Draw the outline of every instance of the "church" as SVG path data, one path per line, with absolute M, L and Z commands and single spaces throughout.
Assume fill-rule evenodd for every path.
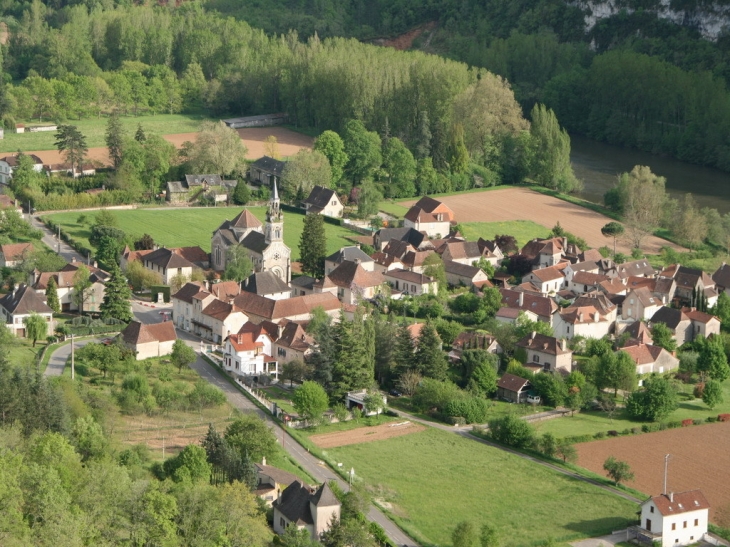
M 276 181 L 274 181 L 272 194 L 269 204 L 267 213 L 266 224 L 262 225 L 260 221 L 246 209 L 245 209 L 231 221 L 226 220 L 213 234 L 211 242 L 211 260 L 213 268 L 218 271 L 225 271 L 227 253 L 230 248 L 239 244 L 246 249 L 254 267 L 255 272 L 271 271 L 287 284 L 291 279 L 291 249 L 283 243 L 283 217 L 280 207 L 280 203 Z

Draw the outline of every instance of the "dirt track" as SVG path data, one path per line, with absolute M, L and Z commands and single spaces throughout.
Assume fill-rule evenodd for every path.
M 286 157 L 293 155 L 303 148 L 311 148 L 313 144 L 313 138 L 281 127 L 267 127 L 265 128 L 251 128 L 239 129 L 238 132 L 248 150 L 247 159 L 257 159 L 264 156 L 264 140 L 271 135 L 277 137 L 280 156 Z M 87 159 L 106 165 L 110 164 L 107 148 L 102 147 L 89 148 Z M 162 136 L 178 148 L 186 141 L 194 141 L 197 133 L 182 133 Z M 38 155 L 46 163 L 62 163 L 64 160 L 59 152 L 55 150 L 26 152 Z
M 348 445 L 389 439 L 418 432 L 426 428 L 422 425 L 411 422 L 394 422 L 372 427 L 362 427 L 352 430 L 314 435 L 309 439 L 321 448 L 331 448 Z
M 656 495 L 662 493 L 663 485 L 664 455 L 671 454 L 668 472 L 668 491 L 680 492 L 696 489 L 701 489 L 711 505 L 710 515 L 713 522 L 722 526 L 730 526 L 730 423 L 718 423 L 667 430 L 660 432 L 615 438 L 576 445 L 579 457 L 579 465 L 604 476 L 603 463 L 610 456 L 628 462 L 635 475 L 635 480 L 626 484 L 647 494 Z
M 551 229 L 558 221 L 565 230 L 586 240 L 590 247 L 597 248 L 608 245 L 612 247 L 613 241 L 601 235 L 601 228 L 612 219 L 589 209 L 524 188 L 508 188 L 498 190 L 476 193 L 470 193 L 438 198 L 453 210 L 458 222 L 495 222 L 517 220 L 530 220 Z M 643 249 L 646 253 L 657 254 L 664 245 L 677 246 L 665 240 L 651 236 L 645 239 Z M 630 245 L 624 242 L 618 241 L 617 251 L 630 254 Z M 409 207 L 416 200 L 403 204 Z

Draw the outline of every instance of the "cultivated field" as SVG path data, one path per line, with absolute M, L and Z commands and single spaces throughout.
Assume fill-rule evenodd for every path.
M 319 447 L 327 449 L 342 446 L 383 440 L 419 432 L 426 428 L 422 425 L 407 421 L 389 423 L 374 427 L 363 427 L 356 429 L 314 435 L 310 437 L 310 440 Z
M 678 492 L 701 488 L 711 506 L 711 520 L 722 526 L 730 526 L 730 423 L 718 423 L 670 430 L 633 436 L 621 437 L 577 445 L 580 465 L 599 474 L 606 475 L 601 466 L 609 455 L 629 463 L 636 479 L 626 485 L 651 495 L 661 494 L 663 487 L 664 456 L 671 454 L 668 476 L 668 490 Z
M 634 517 L 637 505 L 587 483 L 570 478 L 499 449 L 485 446 L 448 432 L 428 428 L 420 432 L 376 442 L 369 442 L 328 449 L 326 453 L 331 460 L 342 462 L 345 469 L 352 468 L 403 527 L 424 545 L 451 545 L 451 533 L 458 522 L 469 519 L 477 526 L 487 523 L 498 528 L 505 545 L 513 547 L 533 545 L 549 537 L 559 541 L 595 536 L 625 527 Z
M 565 230 L 585 240 L 590 247 L 598 248 L 607 245 L 611 246 L 614 242 L 601 234 L 601 228 L 612 219 L 589 209 L 549 196 L 523 188 L 507 188 L 493 191 L 467 193 L 437 198 L 454 210 L 457 221 L 461 223 L 510 221 L 515 220 L 531 220 L 550 229 L 559 221 Z M 667 241 L 650 235 L 645 239 L 643 250 L 650 254 L 657 254 L 663 245 L 675 246 Z M 617 246 L 617 251 L 630 254 L 630 245 L 620 241 Z M 402 203 L 408 207 L 417 200 Z
M 216 207 L 207 208 L 151 209 L 121 210 L 113 211 L 118 221 L 118 227 L 133 236 L 140 236 L 146 233 L 150 234 L 157 243 L 168 247 L 187 246 L 199 246 L 209 252 L 212 233 L 227 219 L 232 219 L 241 211 L 241 207 Z M 303 227 L 304 215 L 288 212 L 284 212 L 284 241 L 292 250 L 292 259 L 297 260 L 299 256 L 299 243 Z M 91 226 L 76 223 L 81 212 L 49 214 L 51 219 L 60 224 L 71 236 L 87 244 Z M 343 246 L 353 244 L 346 238 L 357 234 L 345 228 L 325 223 L 328 253 L 333 253 Z M 266 212 L 266 207 L 250 207 L 250 211 L 264 223 Z M 86 216 L 94 217 L 92 212 Z
M 311 148 L 313 141 L 311 137 L 280 127 L 271 127 L 267 128 L 251 128 L 239 129 L 238 132 L 248 150 L 247 159 L 252 160 L 258 159 L 265 155 L 264 146 L 264 141 L 268 136 L 273 135 L 277 137 L 279 153 L 284 157 L 293 155 L 303 148 Z M 107 147 L 90 147 L 86 158 L 92 161 L 106 165 L 110 163 Z M 60 163 L 65 161 L 60 153 L 56 150 L 36 150 L 29 152 L 37 155 L 46 163 Z M 196 136 L 195 132 L 162 135 L 179 149 L 185 141 L 194 141 Z

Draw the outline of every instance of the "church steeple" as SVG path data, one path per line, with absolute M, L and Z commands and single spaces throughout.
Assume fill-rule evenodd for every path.
M 283 218 L 280 207 L 276 178 L 274 178 L 273 189 L 267 212 L 267 219 L 265 233 L 267 243 L 271 243 L 273 241 L 283 241 Z

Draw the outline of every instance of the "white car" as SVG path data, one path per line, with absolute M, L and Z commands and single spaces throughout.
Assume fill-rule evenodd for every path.
M 529 395 L 528 393 L 527 401 L 528 403 L 533 404 L 540 404 L 541 402 L 541 397 L 538 395 Z

